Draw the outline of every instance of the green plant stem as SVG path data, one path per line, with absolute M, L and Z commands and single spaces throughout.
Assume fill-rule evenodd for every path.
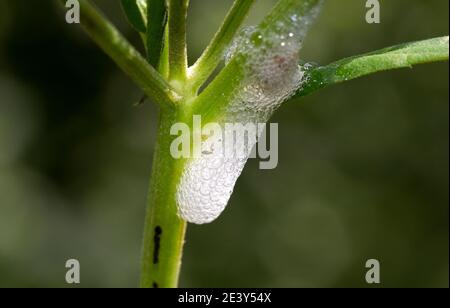
M 175 82 L 175 84 L 181 84 L 185 82 L 187 75 L 187 58 L 186 35 L 186 23 L 189 0 L 169 0 L 169 21 L 168 19 L 169 27 L 169 80 Z
M 170 95 L 177 95 L 170 86 L 159 74 L 91 4 L 85 0 L 80 0 L 82 20 L 83 26 L 89 34 L 116 63 L 138 83 L 148 96 L 152 98 L 162 106 L 161 110 L 158 137 L 155 152 L 145 223 L 141 267 L 141 287 L 176 287 L 178 282 L 186 223 L 178 216 L 175 197 L 176 193 L 176 186 L 181 175 L 183 161 L 173 159 L 170 154 L 170 146 L 173 136 L 170 135 L 170 128 L 177 120 L 178 108 L 166 108 L 174 104 Z
M 192 106 L 193 114 L 198 114 L 202 115 L 202 121 L 205 123 L 218 121 L 221 116 L 235 95 L 237 89 L 239 89 L 245 77 L 245 73 L 244 66 L 240 59 L 234 58 L 228 64 L 198 97 L 193 101 Z
M 171 106 L 174 106 L 174 102 L 178 96 L 176 92 L 162 77 L 140 54 L 123 36 L 88 0 L 79 0 L 82 26 L 92 39 L 114 60 L 116 64 L 136 82 L 145 93 L 149 97 L 157 103 L 164 109 Z
M 176 189 L 183 167 L 183 161 L 172 158 L 170 151 L 170 145 L 174 136 L 170 135 L 170 126 L 179 120 L 174 112 L 162 112 L 160 116 L 159 129 L 154 158 L 144 231 L 141 266 L 141 287 L 146 288 L 156 287 L 165 288 L 172 288 L 177 287 L 181 263 L 186 224 L 177 214 L 176 195 Z
M 196 93 L 203 84 L 211 75 L 222 59 L 227 49 L 245 20 L 248 13 L 255 2 L 255 0 L 235 0 L 235 1 L 220 29 L 218 31 L 204 52 L 192 67 L 189 68 L 190 85 L 192 89 L 191 91 Z

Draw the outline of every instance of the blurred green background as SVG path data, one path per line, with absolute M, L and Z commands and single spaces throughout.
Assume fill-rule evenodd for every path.
M 189 226 L 181 282 L 182 287 L 365 287 L 365 261 L 372 258 L 380 260 L 382 287 L 449 287 L 449 120 L 448 63 L 439 63 L 375 75 L 331 88 L 285 105 L 272 120 L 280 125 L 280 163 L 276 170 L 260 171 L 255 160 L 249 163 L 238 183 L 228 208 L 216 222 L 205 226 Z M 0 0 L 0 287 L 65 287 L 65 261 L 70 258 L 80 259 L 82 287 L 134 287 L 138 285 L 140 245 L 155 133 L 157 110 L 151 103 L 138 108 L 132 106 L 142 94 L 86 36 L 76 25 L 67 25 L 56 0 Z M 323 64 L 344 57 L 399 43 L 449 34 L 449 2 L 445 0 L 404 0 L 382 1 L 382 24 L 370 25 L 365 22 L 365 1 L 357 0 L 329 1 L 306 41 L 302 59 Z M 191 0 L 189 23 L 189 53 L 193 62 L 216 30 L 232 1 Z M 136 46 L 140 41 L 122 16 L 118 0 L 95 1 Z M 257 23 L 273 4 L 273 0 L 260 0 L 248 23 Z

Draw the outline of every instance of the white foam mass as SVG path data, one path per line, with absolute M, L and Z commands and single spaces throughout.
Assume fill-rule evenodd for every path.
M 280 105 L 297 91 L 302 84 L 304 72 L 298 63 L 301 44 L 306 32 L 307 27 L 318 12 L 310 12 L 309 16 L 300 18 L 294 14 L 286 17 L 286 20 L 278 22 L 274 30 L 259 31 L 254 28 L 246 28 L 232 45 L 225 57 L 226 62 L 235 57 L 241 57 L 245 66 L 245 78 L 241 86 L 234 94 L 232 102 L 228 106 L 222 125 L 224 127 L 224 123 L 265 123 Z M 235 139 L 244 138 L 249 144 L 238 143 L 234 145 L 240 155 L 228 156 L 218 149 L 211 148 L 203 152 L 202 157 L 188 161 L 182 175 L 177 191 L 177 199 L 179 214 L 186 221 L 197 224 L 209 223 L 216 219 L 224 210 L 230 198 L 237 180 L 241 173 L 251 152 L 252 147 L 256 144 L 256 140 L 249 140 L 248 136 L 240 135 Z M 202 145 L 211 144 L 211 140 L 205 140 Z

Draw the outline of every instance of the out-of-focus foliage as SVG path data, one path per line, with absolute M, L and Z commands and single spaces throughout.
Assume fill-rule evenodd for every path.
M 229 207 L 217 222 L 206 226 L 189 226 L 181 286 L 206 287 L 305 287 L 364 286 L 365 261 L 372 257 L 381 260 L 383 286 L 421 287 L 448 286 L 448 156 L 448 63 L 438 63 L 368 77 L 322 91 L 281 108 L 272 121 L 280 123 L 280 165 L 273 171 L 260 171 L 252 160 L 239 181 Z M 0 286 L 64 286 L 65 260 L 79 258 L 82 268 L 82 286 L 138 286 L 140 243 L 156 125 L 156 109 L 149 104 L 139 108 L 131 106 L 142 95 L 75 25 L 68 26 L 55 0 L 39 1 L 39 5 L 21 0 L 0 1 Z M 365 24 L 365 4 L 359 0 L 329 1 L 305 43 L 302 59 L 325 64 L 341 58 L 395 44 L 448 34 L 448 2 L 440 0 L 419 1 L 401 0 L 383 2 L 381 25 Z M 192 64 L 214 33 L 232 2 L 192 0 L 189 21 L 189 50 Z M 129 26 L 120 9 L 120 1 L 96 1 L 138 47 L 141 40 Z M 262 17 L 274 1 L 259 1 L 250 21 L 254 23 Z

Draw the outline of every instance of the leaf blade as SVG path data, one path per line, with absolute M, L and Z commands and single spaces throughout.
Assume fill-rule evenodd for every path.
M 144 17 L 146 13 L 145 12 L 145 1 L 141 0 L 121 0 L 122 8 L 129 22 L 133 27 L 133 28 L 139 32 L 144 33 L 146 32 L 147 24 Z
M 154 68 L 158 69 L 160 63 L 161 55 L 164 45 L 164 34 L 166 26 L 167 20 L 167 9 L 165 0 L 147 0 L 147 22 L 146 41 L 147 57 L 148 61 Z
M 335 84 L 365 76 L 378 72 L 394 69 L 411 67 L 414 65 L 440 61 L 444 61 L 449 59 L 449 36 L 435 38 L 397 45 L 361 55 L 348 58 L 337 61 L 325 66 L 315 68 L 306 73 L 310 81 L 306 83 L 293 98 L 304 96 L 322 88 Z

